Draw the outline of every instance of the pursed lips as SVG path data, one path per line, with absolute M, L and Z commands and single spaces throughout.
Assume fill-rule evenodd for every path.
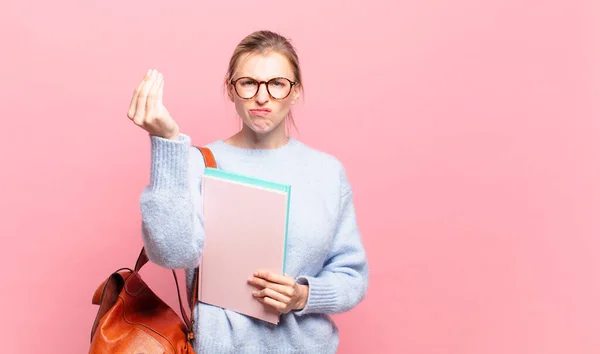
M 265 108 L 262 108 L 258 109 L 251 109 L 249 110 L 252 115 L 259 116 L 264 116 L 268 115 L 271 111 L 271 109 Z

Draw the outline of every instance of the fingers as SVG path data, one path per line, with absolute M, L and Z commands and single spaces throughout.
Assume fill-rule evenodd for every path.
M 149 69 L 146 74 L 142 79 L 135 89 L 131 100 L 129 109 L 127 115 L 129 119 L 133 120 L 136 112 L 137 102 L 141 89 L 146 81 L 148 80 L 152 69 Z
M 148 96 L 157 80 L 158 74 L 157 70 L 151 69 L 148 74 L 141 83 L 141 87 L 137 91 L 137 96 L 135 99 L 135 112 L 132 119 L 136 124 L 141 126 L 147 116 L 148 112 Z
M 160 79 L 160 83 L 158 89 L 157 98 L 157 102 L 158 106 L 163 106 L 163 101 L 164 83 L 164 78 L 162 74 L 160 73 L 159 72 Z
M 270 298 L 271 297 L 266 297 L 262 298 L 257 299 L 260 303 L 271 306 L 271 307 L 280 312 L 286 313 L 290 311 L 290 307 L 280 301 L 275 300 Z
M 254 297 L 259 299 L 264 298 L 270 298 L 277 301 L 283 303 L 286 307 L 291 301 L 291 297 L 287 296 L 272 289 L 268 288 L 265 288 L 261 290 L 254 291 L 253 294 Z
M 127 115 L 131 117 L 129 118 L 133 118 L 133 114 L 135 113 L 135 109 L 138 96 L 141 89 L 146 80 L 149 78 L 152 69 L 149 69 L 142 79 L 138 84 L 134 90 L 134 92 L 132 96 L 130 104 L 130 108 Z
M 144 82 L 144 80 L 142 80 L 138 85 L 134 91 L 134 93 L 131 100 L 129 109 L 127 115 L 129 119 L 133 120 L 136 110 L 137 101 L 139 93 L 140 90 Z
M 248 280 L 249 284 L 253 285 L 260 288 L 267 288 L 272 290 L 283 295 L 291 298 L 294 294 L 293 285 L 284 285 L 276 283 L 271 282 L 261 278 L 253 277 Z
M 137 100 L 136 105 L 136 112 L 134 116 L 134 122 L 138 125 L 142 125 L 143 121 L 146 116 L 147 108 L 147 104 L 148 94 L 154 82 L 155 76 L 155 72 L 156 71 L 152 70 L 150 75 L 145 81 L 140 89 Z
M 268 297 L 263 297 L 265 298 L 258 298 L 257 300 L 262 303 L 270 306 L 280 312 L 286 313 L 289 311 L 287 305 L 281 302 Z
M 155 117 L 159 107 L 157 102 L 158 100 L 158 93 L 162 78 L 162 74 L 155 72 L 152 80 L 152 84 L 148 92 L 146 101 L 145 116 L 144 120 L 148 123 L 151 123 L 151 119 Z
M 286 275 L 282 275 L 260 270 L 254 273 L 254 276 L 260 278 L 267 280 L 267 281 L 275 283 L 284 285 L 291 286 L 295 285 L 296 281 L 291 277 Z
M 253 292 L 253 296 L 260 302 L 276 309 L 281 312 L 287 312 L 296 305 L 291 304 L 298 301 L 298 296 L 302 296 L 297 291 L 298 286 L 293 278 L 286 274 L 285 276 L 262 270 L 254 273 L 254 276 L 249 279 L 248 282 L 253 285 L 261 288 L 261 289 Z

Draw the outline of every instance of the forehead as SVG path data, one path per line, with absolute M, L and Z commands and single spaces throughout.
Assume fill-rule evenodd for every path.
M 261 80 L 267 80 L 274 77 L 283 77 L 292 78 L 293 75 L 291 65 L 286 57 L 276 52 L 269 52 L 264 54 L 251 54 L 248 56 L 242 58 L 238 64 L 236 77 L 241 77 L 246 76 Z

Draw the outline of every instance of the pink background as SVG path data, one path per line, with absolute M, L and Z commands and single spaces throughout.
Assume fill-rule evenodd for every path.
M 306 83 L 306 98 L 296 111 L 300 140 L 339 157 L 346 166 L 355 191 L 357 210 L 371 267 L 371 283 L 366 300 L 353 311 L 336 317 L 341 331 L 340 353 L 498 354 L 503 353 L 600 353 L 600 187 L 600 101 L 599 1 L 443 0 L 419 1 L 305 1 L 301 2 L 207 1 L 7 1 L 1 12 L 0 100 L 2 173 L 0 179 L 2 306 L 0 326 L 4 353 L 85 353 L 88 348 L 90 327 L 97 309 L 90 301 L 96 286 L 116 268 L 133 265 L 141 244 L 138 197 L 149 178 L 149 145 L 147 136 L 125 118 L 131 92 L 145 71 L 152 66 L 166 74 L 165 103 L 184 130 L 200 144 L 231 135 L 238 126 L 235 112 L 220 89 L 227 62 L 236 42 L 255 29 L 267 28 L 283 32 L 298 48 Z M 172 303 L 174 290 L 168 271 L 148 267 L 148 281 Z

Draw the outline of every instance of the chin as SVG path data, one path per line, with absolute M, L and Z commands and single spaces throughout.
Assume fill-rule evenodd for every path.
M 250 120 L 246 121 L 246 125 L 254 132 L 258 134 L 267 134 L 271 132 L 276 129 L 278 125 L 271 121 L 264 122 L 264 121 L 253 119 L 248 119 Z

